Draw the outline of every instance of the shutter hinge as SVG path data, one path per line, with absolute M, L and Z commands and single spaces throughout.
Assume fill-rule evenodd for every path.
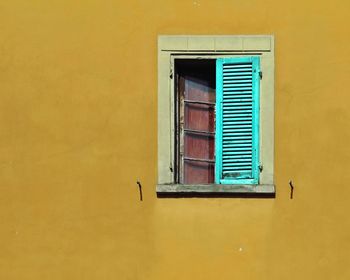
M 263 75 L 262 71 L 259 71 L 260 80 L 261 78 L 262 80 Z
M 263 170 L 263 165 L 259 165 L 259 171 L 262 172 Z
M 170 72 L 169 76 L 171 80 L 173 77 L 173 69 L 171 67 Z

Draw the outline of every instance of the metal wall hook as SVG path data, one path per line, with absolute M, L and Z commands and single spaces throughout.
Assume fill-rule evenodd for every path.
M 292 180 L 290 180 L 289 183 L 291 189 L 290 194 L 290 199 L 293 199 L 293 196 L 294 188 Z
M 139 188 L 140 200 L 141 201 L 143 201 L 142 190 L 142 186 L 140 181 L 138 181 L 136 182 Z

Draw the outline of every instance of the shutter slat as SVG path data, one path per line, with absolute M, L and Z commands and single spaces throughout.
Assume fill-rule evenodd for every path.
M 241 75 L 243 74 L 250 73 L 252 71 L 251 68 L 245 68 L 243 69 L 224 69 L 223 72 L 224 74 L 228 73 L 226 74 L 235 74 L 237 73 Z
M 244 153 L 248 151 L 251 151 L 251 147 L 239 147 L 235 146 L 237 147 L 225 147 L 225 150 L 230 151 L 237 151 L 237 153 L 241 153 L 240 152 Z M 225 159 L 225 157 L 222 158 Z
M 242 73 L 237 72 L 235 73 L 225 73 L 224 81 L 225 79 L 225 81 L 230 79 L 233 78 L 237 78 L 244 77 L 251 74 L 252 73 L 247 72 L 247 73 L 242 72 Z
M 252 77 L 249 75 L 243 75 L 239 76 L 230 76 L 223 79 L 223 81 L 237 81 L 235 80 L 242 81 L 252 81 Z
M 252 157 L 251 153 L 243 153 L 239 155 L 236 155 L 238 154 L 234 151 L 230 152 L 227 153 L 231 153 L 231 158 L 235 159 L 236 158 L 242 158 L 242 159 L 244 158 L 251 159 Z
M 251 91 L 241 91 L 237 92 L 233 91 L 232 92 L 228 91 L 225 91 L 225 97 L 224 95 L 223 99 L 232 98 L 230 97 L 234 98 L 238 98 L 240 97 L 245 98 L 250 97 L 251 99 Z
M 236 140 L 241 140 L 252 139 L 252 137 L 250 136 L 244 135 L 242 136 L 238 135 L 234 135 L 236 136 L 231 136 L 227 141 L 226 139 L 226 143 L 230 143 Z
M 234 149 L 238 146 L 240 145 L 238 144 L 242 144 L 246 145 L 248 143 L 250 145 L 252 145 L 252 143 L 251 139 L 247 140 L 243 140 L 242 142 L 231 142 L 225 143 L 224 142 L 223 147 L 225 147 L 225 150 L 229 150 Z
M 237 166 L 249 166 L 251 163 L 251 159 L 245 159 L 232 158 L 224 160 L 224 164 L 227 163 L 227 164 L 231 164 Z
M 229 177 L 237 176 L 237 174 L 233 175 L 232 173 L 241 172 L 247 172 L 251 173 L 251 167 L 248 163 L 247 165 L 242 164 L 228 163 L 224 163 L 223 165 L 224 169 L 223 173 L 227 175 L 225 176 L 231 176 Z
M 236 147 L 236 145 L 243 144 L 247 144 L 247 143 L 251 145 L 252 143 L 252 139 L 242 139 L 244 140 L 232 141 L 225 141 L 225 143 L 223 143 L 223 145 L 226 149 L 227 148 L 233 147 L 232 148 Z
M 224 123 L 223 127 L 224 129 L 226 128 L 231 129 L 229 128 L 236 129 L 234 128 L 241 129 L 250 129 L 252 128 L 252 124 L 244 124 L 240 123 L 236 124 L 228 124 Z
M 244 145 L 240 146 L 242 145 L 234 144 L 236 145 L 226 146 L 225 145 L 225 149 L 227 152 L 239 150 L 239 149 L 236 148 L 239 147 L 237 148 L 245 147 Z M 247 149 L 243 150 L 243 149 L 241 150 L 242 154 L 251 154 L 252 150 L 251 152 L 251 149 Z M 250 142 L 250 146 L 252 145 Z
M 251 89 L 251 86 L 250 85 L 244 86 L 246 85 L 241 86 L 237 86 L 231 85 L 233 86 L 229 85 L 231 86 L 224 86 L 224 92 L 232 92 L 243 91 L 247 91 Z
M 226 83 L 225 87 L 226 86 L 229 84 L 235 84 L 240 83 L 249 84 L 247 85 L 252 84 L 252 79 L 250 78 L 245 78 L 242 76 L 239 76 L 235 77 L 228 77 L 224 80 L 222 80 Z
M 225 118 L 223 121 L 223 125 L 230 124 L 240 124 L 240 123 L 244 124 L 244 122 L 247 123 L 250 121 L 251 124 L 252 120 L 252 113 L 240 112 L 242 113 L 236 114 L 232 114 L 229 116 L 225 117 Z
M 227 69 L 245 68 L 252 68 L 252 65 L 249 63 L 243 63 L 241 64 L 225 64 L 223 67 L 224 70 Z

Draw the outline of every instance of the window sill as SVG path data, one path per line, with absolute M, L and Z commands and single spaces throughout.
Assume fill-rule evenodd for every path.
M 270 184 L 258 185 L 225 185 L 221 184 L 193 185 L 171 184 L 159 184 L 156 189 L 158 197 L 189 196 L 214 196 L 243 197 L 275 197 L 275 186 Z

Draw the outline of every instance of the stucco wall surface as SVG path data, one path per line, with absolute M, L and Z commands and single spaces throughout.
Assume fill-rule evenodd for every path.
M 0 8 L 0 279 L 8 280 L 31 279 L 252 279 L 350 279 L 350 241 L 349 198 L 350 124 L 349 96 L 350 1 L 323 1 L 243 1 L 239 0 L 223 1 L 180 1 L 34 0 L 30 1 L 1 0 Z M 209 198 L 158 199 L 155 193 L 157 169 L 157 39 L 158 34 L 275 34 L 275 182 L 277 193 L 275 199 Z M 144 201 L 139 202 L 137 180 L 142 182 Z M 294 199 L 289 198 L 289 180 L 293 180 L 295 186 Z

